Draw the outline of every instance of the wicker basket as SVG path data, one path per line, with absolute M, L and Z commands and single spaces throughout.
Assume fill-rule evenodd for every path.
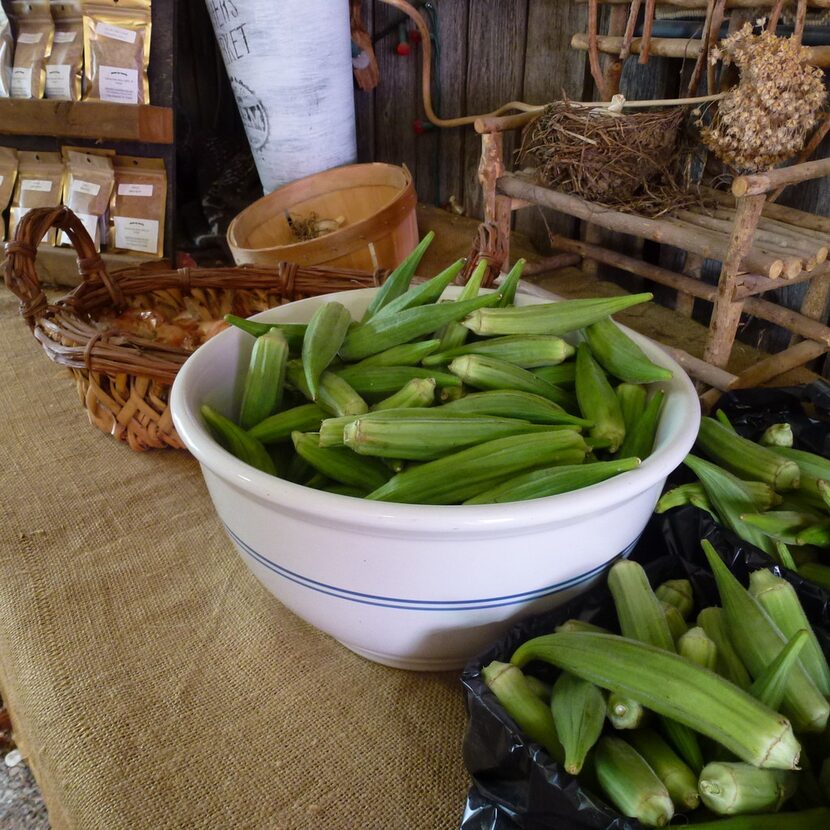
M 169 391 L 177 372 L 193 350 L 170 345 L 120 329 L 95 324 L 106 315 L 131 309 L 147 309 L 162 301 L 167 306 L 202 310 L 209 319 L 220 319 L 227 311 L 245 317 L 263 310 L 306 297 L 379 285 L 389 272 L 381 270 L 374 273 L 282 263 L 272 268 L 246 266 L 216 269 L 190 269 L 128 268 L 109 274 L 80 220 L 67 207 L 32 209 L 19 223 L 14 241 L 5 244 L 4 284 L 21 300 L 20 313 L 52 361 L 70 368 L 91 423 L 138 451 L 154 448 L 184 448 L 174 429 L 168 403 Z M 82 283 L 55 303 L 49 303 L 36 274 L 37 243 L 51 227 L 66 231 L 77 253 Z M 491 262 L 486 285 L 498 274 L 501 263 L 493 231 L 483 224 L 473 242 L 472 253 L 459 280 L 466 279 L 481 255 Z
M 67 208 L 32 209 L 21 221 L 14 240 L 6 244 L 5 284 L 21 301 L 20 312 L 51 360 L 70 369 L 91 423 L 137 450 L 168 447 L 184 448 L 174 429 L 168 403 L 168 392 L 178 370 L 192 350 L 164 344 L 115 328 L 101 329 L 95 322 L 108 312 L 147 308 L 158 302 L 201 307 L 214 320 L 229 312 L 245 317 L 268 308 L 305 297 L 380 284 L 387 272 L 370 273 L 281 263 L 275 268 L 249 267 L 169 270 L 130 268 L 109 274 L 79 219 Z M 35 270 L 37 243 L 52 226 L 66 231 L 78 255 L 81 284 L 55 303 L 48 303 Z

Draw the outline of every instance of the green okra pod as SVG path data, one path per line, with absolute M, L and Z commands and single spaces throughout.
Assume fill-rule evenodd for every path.
M 540 334 L 563 335 L 577 330 L 617 312 L 652 299 L 653 295 L 649 293 L 609 298 L 567 300 L 558 302 L 501 308 L 485 308 L 472 312 L 463 322 L 464 326 L 479 335 Z
M 639 702 L 625 695 L 612 692 L 607 699 L 607 716 L 609 721 L 616 730 L 636 730 L 643 725 L 646 715 L 646 710 Z
M 771 447 L 785 447 L 790 448 L 793 446 L 794 438 L 791 425 L 788 423 L 777 423 L 768 427 L 760 437 L 758 441 L 761 445 Z
M 808 632 L 805 628 L 795 633 L 772 663 L 767 666 L 750 687 L 750 693 L 764 704 L 775 710 L 779 709 L 783 701 L 786 688 L 790 673 L 808 640 Z
M 443 363 L 448 363 L 454 358 L 469 354 L 479 354 L 496 358 L 526 369 L 558 364 L 575 353 L 574 348 L 564 340 L 555 336 L 520 336 L 516 335 L 476 341 L 459 347 L 429 355 L 423 359 L 423 366 L 437 366 Z
M 655 590 L 655 595 L 662 601 L 675 606 L 681 613 L 685 620 L 691 615 L 694 607 L 694 594 L 691 582 L 687 579 L 669 579 L 661 583 Z
M 708 497 L 723 524 L 745 540 L 750 542 L 775 557 L 776 551 L 773 542 L 765 533 L 741 520 L 741 515 L 757 512 L 753 494 L 744 482 L 728 471 L 702 458 L 689 454 L 683 461 L 697 476 L 701 481 Z
M 643 459 L 652 453 L 662 407 L 666 394 L 661 390 L 657 390 L 649 398 L 642 416 L 631 431 L 626 432 L 625 439 L 620 448 L 620 455 L 635 455 Z
M 677 640 L 678 653 L 684 657 L 711 671 L 715 671 L 717 664 L 717 647 L 700 626 L 694 626 L 687 631 Z
M 558 428 L 541 425 L 536 425 L 517 419 L 472 417 L 465 419 L 452 417 L 443 419 L 436 409 L 434 418 L 423 418 L 407 421 L 397 418 L 384 419 L 378 412 L 374 417 L 365 418 L 359 417 L 346 425 L 343 430 L 343 443 L 357 454 L 421 461 L 432 460 L 467 447 L 504 437 L 524 433 L 548 433 Z
M 756 677 L 776 658 L 787 642 L 781 631 L 752 594 L 742 586 L 707 540 L 703 540 L 701 544 L 716 582 L 729 628 L 729 636 L 736 650 L 752 675 Z M 830 705 L 798 662 L 791 671 L 786 688 L 782 711 L 792 722 L 794 728 L 800 731 L 821 731 L 827 726 Z
M 814 562 L 805 562 L 799 566 L 798 572 L 801 577 L 822 587 L 827 591 L 830 591 L 830 566 L 824 565 Z
M 698 436 L 698 444 L 713 461 L 736 475 L 750 479 L 764 481 L 771 485 L 777 492 L 799 488 L 800 475 L 797 463 L 781 457 L 773 450 L 759 445 L 738 435 L 714 419 L 704 416 L 701 420 Z
M 574 491 L 598 483 L 639 465 L 639 459 L 620 459 L 615 461 L 550 467 L 528 472 L 510 479 L 471 498 L 466 500 L 464 504 L 483 504 L 515 501 L 546 497 Z
M 622 382 L 616 386 L 615 393 L 619 402 L 625 428 L 627 434 L 632 430 L 642 417 L 645 410 L 648 394 L 645 385 Z
M 533 393 L 504 389 L 467 394 L 442 406 L 442 411 L 464 412 L 474 414 L 516 417 L 536 423 L 572 425 L 582 427 L 591 427 L 591 422 L 585 419 L 568 413 L 559 405 L 547 398 Z
M 435 331 L 441 326 L 451 321 L 460 320 L 473 310 L 494 305 L 498 300 L 498 294 L 490 293 L 470 300 L 426 305 L 406 309 L 396 314 L 380 316 L 369 320 L 351 328 L 340 350 L 340 356 L 345 361 L 357 361 L 400 344 L 406 343 Z
M 580 435 L 571 429 L 541 434 L 521 434 L 486 442 L 404 471 L 370 494 L 368 498 L 376 500 L 428 504 L 448 504 L 459 503 L 481 491 L 524 470 L 550 465 L 563 456 L 572 458 L 574 453 L 585 453 L 586 447 Z
M 795 791 L 798 780 L 793 773 L 783 770 L 758 768 L 746 763 L 734 762 L 715 762 L 707 765 L 701 773 L 698 784 L 699 793 L 705 806 L 719 815 L 729 815 L 765 812 L 776 812 Z
M 434 403 L 436 384 L 435 378 L 431 377 L 419 378 L 415 377 L 410 380 L 396 392 L 370 407 L 372 411 L 379 411 L 403 408 L 424 408 L 429 407 Z
M 494 661 L 482 669 L 482 678 L 507 713 L 530 739 L 542 745 L 554 760 L 564 763 L 565 754 L 558 735 L 550 707 L 541 701 L 527 683 L 525 676 L 521 670 L 511 664 Z
M 434 238 L 434 231 L 429 231 L 415 248 L 392 272 L 373 296 L 362 318 L 362 322 L 366 322 L 384 307 L 406 291 L 424 254 Z
M 574 361 L 569 361 L 553 366 L 545 366 L 530 370 L 536 375 L 547 382 L 559 387 L 570 388 L 575 385 L 576 367 Z
M 513 305 L 517 291 L 526 262 L 524 258 L 520 258 L 516 262 L 507 275 L 499 288 L 500 301 L 498 307 L 508 307 Z
M 830 460 L 808 451 L 778 446 L 769 446 L 769 450 L 789 461 L 796 463 L 800 471 L 800 481 L 799 494 L 808 497 L 820 505 L 822 504 L 822 496 L 819 486 L 819 481 L 830 481 Z
M 327 412 L 337 416 L 362 414 L 368 411 L 368 405 L 362 397 L 349 385 L 347 381 L 332 371 L 326 371 L 320 377 L 318 387 L 318 405 Z M 287 363 L 286 374 L 287 382 L 304 395 L 309 401 L 313 398 L 306 380 L 302 360 L 292 360 Z
M 375 313 L 375 317 L 395 314 L 408 308 L 435 303 L 439 300 L 444 291 L 461 271 L 466 260 L 460 259 L 431 279 L 420 284 L 413 286 Z
M 445 351 L 463 345 L 470 331 L 456 321 L 451 321 L 440 327 L 434 335 L 440 342 L 439 351 Z M 456 301 L 463 301 L 472 299 L 478 296 L 489 265 L 488 259 L 481 257 L 477 263 L 472 273 L 462 288 Z
M 326 412 L 315 403 L 307 403 L 277 413 L 263 420 L 247 431 L 249 435 L 266 445 L 289 440 L 293 431 L 307 432 L 316 431 L 327 416 Z
M 823 696 L 830 697 L 830 668 L 821 647 L 794 588 L 790 583 L 766 569 L 759 569 L 750 574 L 749 590 L 787 639 L 791 638 L 802 630 L 806 632 L 807 642 L 803 649 L 799 658 L 803 666 Z
M 624 382 L 639 384 L 671 380 L 673 372 L 654 363 L 636 343 L 610 318 L 605 318 L 584 328 L 583 333 L 591 349 L 592 354 L 605 371 Z
M 226 314 L 223 319 L 229 324 L 238 328 L 255 337 L 259 337 L 270 331 L 276 330 L 282 333 L 289 345 L 290 351 L 296 351 L 301 348 L 307 327 L 307 324 L 266 323 L 250 320 L 231 314 Z
M 302 347 L 302 359 L 306 382 L 313 400 L 317 399 L 319 377 L 328 368 L 341 346 L 352 321 L 350 313 L 341 303 L 330 301 L 318 307 L 310 319 Z
M 573 399 L 571 394 L 544 381 L 529 371 L 506 361 L 489 356 L 477 354 L 468 354 L 451 360 L 448 369 L 467 385 L 484 390 L 514 390 L 539 395 L 561 406 L 573 406 Z
M 693 810 L 699 805 L 700 799 L 697 786 L 697 776 L 656 732 L 650 729 L 637 729 L 627 736 L 629 741 L 654 771 L 666 787 L 676 807 L 681 810 Z
M 247 430 L 259 423 L 276 411 L 282 399 L 285 374 L 289 348 L 284 336 L 278 331 L 270 331 L 256 339 L 252 349 L 248 368 L 245 378 L 240 409 L 239 424 L 243 430 Z
M 370 356 L 357 363 L 353 364 L 354 367 L 383 366 L 416 366 L 426 357 L 436 351 L 440 343 L 437 339 L 421 341 L 402 344 Z
M 225 417 L 208 405 L 201 405 L 200 412 L 211 433 L 221 446 L 240 460 L 266 473 L 277 476 L 277 471 L 273 460 L 263 445 L 229 419 Z
M 533 660 L 542 660 L 590 681 L 603 688 L 630 696 L 658 714 L 684 724 L 720 743 L 742 760 L 766 768 L 797 769 L 801 748 L 793 733 L 790 722 L 723 678 L 704 669 L 667 650 L 621 636 L 588 632 L 558 632 L 526 641 L 512 654 L 511 663 L 521 668 Z
M 661 606 L 674 642 L 676 647 L 678 647 L 678 642 L 682 636 L 688 632 L 689 628 L 679 609 L 675 606 L 669 603 L 661 601 Z
M 347 366 L 337 370 L 335 374 L 350 385 L 361 396 L 389 395 L 399 391 L 414 378 L 428 378 L 433 380 L 438 388 L 461 385 L 461 380 L 453 374 L 436 369 L 417 366 Z
M 563 672 L 553 686 L 551 702 L 553 717 L 559 739 L 565 751 L 565 770 L 575 776 L 581 771 L 588 753 L 600 737 L 605 719 L 605 702 L 602 692 L 595 685 L 567 673 Z
M 598 741 L 594 761 L 595 771 L 602 789 L 619 811 L 625 815 L 638 820 L 646 826 L 662 827 L 668 824 L 674 814 L 674 807 L 668 790 L 650 766 L 632 746 L 620 738 L 608 735 Z
M 576 363 L 576 394 L 581 414 L 594 423 L 589 432 L 592 438 L 609 440 L 610 444 L 609 450 L 613 453 L 619 449 L 625 437 L 625 427 L 619 401 L 603 370 L 594 359 L 586 343 L 580 343 L 577 350 Z M 626 457 L 631 457 L 631 452 L 625 452 Z
M 701 609 L 697 618 L 697 623 L 715 643 L 717 648 L 717 672 L 740 688 L 747 690 L 751 685 L 751 679 L 747 670 L 733 646 L 728 635 L 723 610 L 719 607 L 713 607 Z
M 377 459 L 360 457 L 350 451 L 339 447 L 325 448 L 320 447 L 318 437 L 311 433 L 294 432 L 292 438 L 295 449 L 305 460 L 326 477 L 342 484 L 366 491 L 372 491 L 387 481 L 391 472 Z

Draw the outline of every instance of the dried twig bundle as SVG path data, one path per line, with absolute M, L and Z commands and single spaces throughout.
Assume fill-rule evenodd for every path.
M 539 177 L 543 183 L 608 207 L 653 215 L 675 206 L 686 189 L 681 162 L 680 141 L 684 112 L 682 108 L 625 114 L 566 101 L 550 104 L 526 130 L 519 154 L 522 160 L 532 157 L 536 164 Z
M 700 121 L 702 141 L 720 160 L 741 172 L 748 173 L 769 168 L 790 158 L 803 147 L 808 131 L 815 125 L 819 111 L 827 98 L 821 70 L 807 64 L 805 50 L 796 39 L 780 38 L 768 31 L 755 35 L 750 24 L 746 23 L 743 28 L 724 40 L 719 48 L 712 50 L 710 62 L 734 63 L 740 70 L 740 82 L 721 99 L 708 127 Z

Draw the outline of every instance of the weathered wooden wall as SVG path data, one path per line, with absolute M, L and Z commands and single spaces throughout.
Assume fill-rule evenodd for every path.
M 541 104 L 566 94 L 579 99 L 584 94 L 585 56 L 568 48 L 572 33 L 585 28 L 585 7 L 565 0 L 431 0 L 438 17 L 439 95 L 433 106 L 443 118 L 488 112 L 512 99 Z M 445 206 L 453 195 L 469 215 L 481 216 L 481 195 L 476 174 L 481 142 L 471 126 L 430 131 L 416 136 L 412 122 L 424 118 L 421 97 L 421 53 L 416 47 L 407 58 L 395 54 L 397 39 L 395 31 L 375 45 L 381 76 L 380 85 L 370 93 L 356 91 L 359 159 L 405 163 L 413 173 L 420 201 Z M 363 3 L 369 31 L 378 33 L 400 17 L 400 12 L 378 0 Z M 532 229 L 540 223 L 526 212 L 518 217 L 519 228 Z

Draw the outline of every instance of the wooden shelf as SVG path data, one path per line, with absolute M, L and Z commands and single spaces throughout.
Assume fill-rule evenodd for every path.
M 72 287 L 77 286 L 81 280 L 78 270 L 76 254 L 73 248 L 42 245 L 37 250 L 36 267 L 40 281 L 45 284 Z M 169 260 L 138 253 L 118 253 L 102 252 L 101 257 L 110 273 L 123 268 L 155 264 L 161 269 L 170 269 Z
M 96 101 L 65 101 L 17 99 L 0 99 L 0 133 L 29 136 L 35 135 L 60 137 L 114 140 L 131 140 L 144 143 L 163 144 L 172 144 L 174 140 L 173 115 L 172 108 L 149 105 L 135 105 Z

